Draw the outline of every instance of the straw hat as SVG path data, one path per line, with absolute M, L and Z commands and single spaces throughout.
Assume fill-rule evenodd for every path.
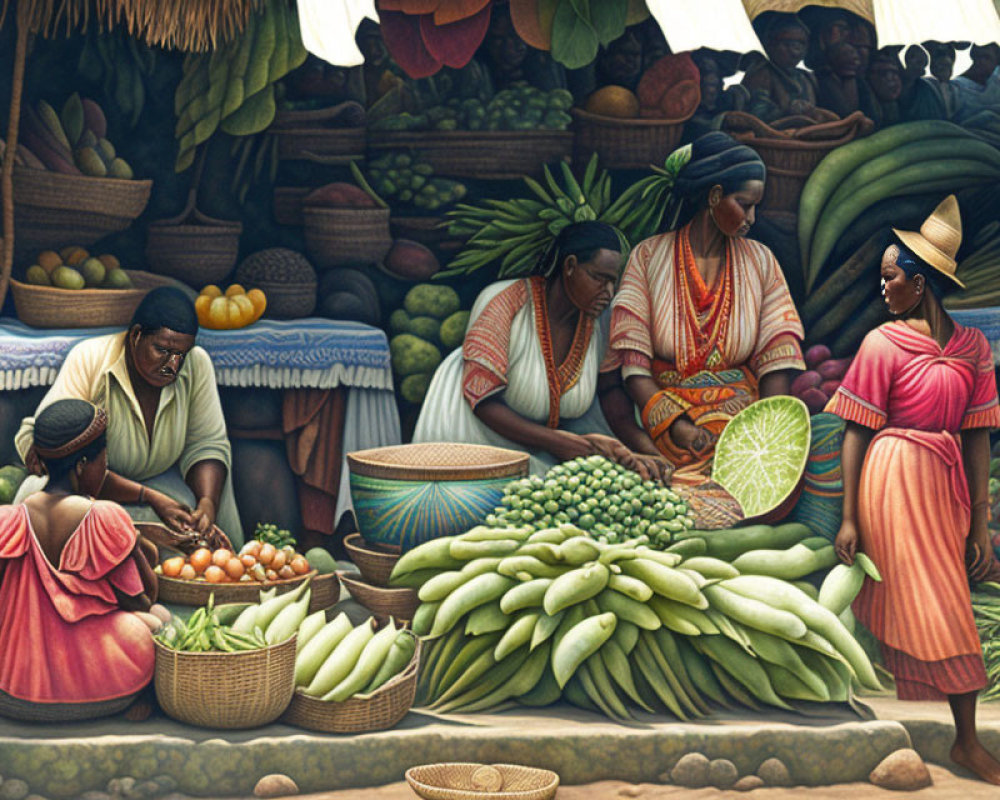
M 957 263 L 955 257 L 961 244 L 962 236 L 961 220 L 956 195 L 948 195 L 921 225 L 919 232 L 892 229 L 905 246 L 929 265 L 949 278 L 964 289 L 965 285 L 955 277 Z

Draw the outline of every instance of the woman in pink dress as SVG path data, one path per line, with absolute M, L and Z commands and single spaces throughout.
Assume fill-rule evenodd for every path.
M 156 576 L 139 547 L 137 533 L 127 513 L 115 503 L 95 500 L 106 475 L 105 412 L 84 400 L 59 400 L 39 414 L 34 433 L 36 450 L 50 478 L 45 490 L 29 496 L 22 504 L 0 507 L 0 713 L 23 719 L 83 719 L 122 711 L 152 679 L 155 651 L 149 627 L 133 611 L 147 611 L 156 594 Z
M 869 333 L 829 408 L 848 422 L 842 452 L 845 512 L 835 545 L 840 560 L 851 564 L 858 548 L 871 557 L 883 574 L 881 584 L 867 580 L 853 606 L 856 616 L 880 640 L 886 665 L 895 677 L 898 697 L 905 700 L 949 699 L 957 733 L 950 757 L 987 781 L 1000 785 L 1000 764 L 981 744 L 976 733 L 975 712 L 978 692 L 987 685 L 984 664 L 971 606 L 965 563 L 976 580 L 990 568 L 991 554 L 988 521 L 989 430 L 1000 425 L 1000 414 L 991 348 L 981 331 L 957 325 L 939 303 L 943 292 L 956 285 L 954 256 L 962 239 L 957 200 L 950 195 L 923 224 L 920 232 L 895 231 L 900 241 L 886 249 L 881 266 L 884 298 L 895 320 Z

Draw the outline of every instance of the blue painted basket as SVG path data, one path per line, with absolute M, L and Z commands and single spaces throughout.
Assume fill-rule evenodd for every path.
M 480 445 L 449 443 L 418 443 L 355 452 L 347 455 L 354 512 L 359 531 L 367 543 L 392 552 L 403 552 L 432 539 L 462 532 L 480 523 L 499 504 L 504 488 L 510 481 L 527 476 L 529 467 L 528 453 Z

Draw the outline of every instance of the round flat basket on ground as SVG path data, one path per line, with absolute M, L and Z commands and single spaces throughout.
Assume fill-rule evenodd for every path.
M 295 692 L 288 708 L 282 718 L 283 722 L 310 730 L 331 733 L 362 733 L 389 729 L 398 724 L 412 707 L 415 697 L 421 650 L 421 640 L 409 631 L 405 632 L 416 640 L 414 654 L 405 668 L 371 694 L 354 696 L 343 702 L 330 702 L 306 695 L 300 690 Z
M 328 269 L 360 262 L 379 263 L 390 249 L 392 242 L 389 226 L 390 213 L 388 209 L 374 208 L 339 208 L 303 206 L 302 213 L 307 254 L 318 269 Z
M 350 559 L 359 569 L 363 577 L 370 583 L 376 586 L 385 587 L 389 586 L 389 578 L 393 568 L 400 557 L 399 553 L 390 552 L 367 544 L 359 533 L 353 533 L 344 538 L 344 545 Z
M 340 584 L 336 574 L 319 574 L 314 571 L 292 579 L 265 582 L 211 583 L 204 581 L 194 581 L 168 577 L 162 575 L 158 576 L 159 601 L 170 604 L 200 607 L 206 605 L 210 595 L 214 594 L 217 605 L 260 601 L 260 591 L 276 588 L 277 594 L 283 594 L 296 588 L 312 574 L 310 612 L 328 608 L 338 602 L 340 594 Z
M 555 795 L 559 785 L 559 776 L 550 770 L 507 764 L 486 765 L 475 763 L 441 763 L 412 767 L 406 771 L 405 778 L 415 793 L 426 800 L 551 800 Z
M 142 271 L 126 270 L 133 284 L 132 289 L 102 289 L 98 288 L 74 290 L 62 289 L 50 286 L 39 286 L 11 279 L 10 283 L 18 319 L 26 325 L 37 328 L 77 328 L 127 326 L 142 299 L 151 289 L 175 284 L 171 279 Z
M 661 166 L 666 158 L 679 144 L 684 124 L 687 118 L 676 120 L 649 118 L 622 118 L 599 115 L 575 107 L 571 112 L 575 120 L 574 127 L 575 134 L 573 152 L 574 164 L 583 167 L 596 152 L 601 167 L 643 169 L 652 165 Z
M 89 177 L 81 175 L 66 175 L 52 171 L 34 169 L 15 165 L 13 173 L 15 241 L 15 263 L 27 262 L 43 249 L 58 249 L 70 245 L 89 246 L 105 236 L 124 230 L 145 210 L 151 193 L 152 181 Z
M 800 488 L 810 449 L 810 418 L 808 408 L 800 399 L 788 396 L 777 396 L 759 400 L 738 413 L 727 425 L 719 437 L 713 463 L 712 480 L 720 485 L 739 502 L 747 519 L 758 519 L 790 510 Z
M 186 723 L 208 728 L 235 729 L 259 727 L 274 721 L 287 709 L 294 692 L 294 671 L 297 636 L 293 636 L 284 642 L 256 650 L 229 653 L 221 652 L 187 653 L 170 649 L 155 640 L 155 665 L 154 684 L 158 702 L 168 716 Z
M 366 608 L 382 621 L 391 617 L 398 621 L 410 621 L 420 603 L 417 591 L 410 588 L 389 588 L 375 585 L 358 574 L 338 572 L 340 580 L 353 599 Z
M 154 223 L 149 226 L 147 234 L 146 258 L 151 270 L 178 279 L 198 288 L 221 281 L 232 271 L 237 258 L 242 227 L 241 222 L 222 223 L 217 224 L 187 224 L 169 225 Z
M 404 552 L 425 541 L 462 532 L 481 522 L 499 504 L 506 483 L 528 475 L 529 457 L 526 453 L 488 446 L 450 443 L 419 443 L 358 451 L 347 455 L 354 512 L 360 533 L 367 543 L 394 552 Z

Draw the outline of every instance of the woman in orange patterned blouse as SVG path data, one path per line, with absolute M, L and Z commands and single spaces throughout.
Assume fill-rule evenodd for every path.
M 805 369 L 800 346 L 803 329 L 780 268 L 772 252 L 765 245 L 746 239 L 764 190 L 765 168 L 757 153 L 722 132 L 708 133 L 667 160 L 679 165 L 666 218 L 684 222 L 678 229 L 643 241 L 633 250 L 612 308 L 609 368 L 619 367 L 629 395 L 641 411 L 642 424 L 659 449 L 677 468 L 673 481 L 694 484 L 706 481 L 717 436 L 737 412 L 762 397 L 789 393 L 789 370 Z
M 647 477 L 667 479 L 670 467 L 636 423 L 631 404 L 615 403 L 609 406 L 599 385 L 601 364 L 607 352 L 609 309 L 618 279 L 622 260 L 620 239 L 613 228 L 598 222 L 573 223 L 562 230 L 540 260 L 534 276 L 490 284 L 475 301 L 462 349 L 454 351 L 439 367 L 428 390 L 413 438 L 414 442 L 451 441 L 484 444 L 531 451 L 531 471 L 539 475 L 557 462 L 599 453 Z M 627 446 L 612 435 L 612 430 L 626 442 Z

